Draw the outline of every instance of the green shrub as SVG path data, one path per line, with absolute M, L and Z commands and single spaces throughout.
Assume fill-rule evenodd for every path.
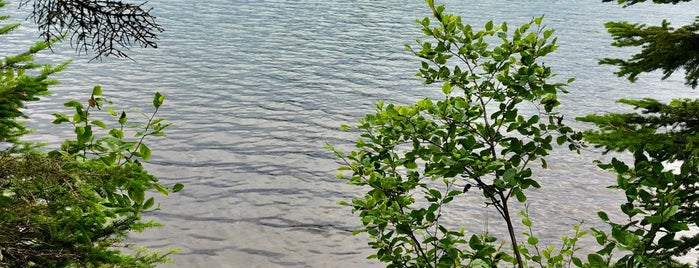
M 93 89 L 88 102 L 84 104 L 77 101 L 66 102 L 64 106 L 75 111 L 71 116 L 56 112 L 54 124 L 71 124 L 76 138 L 64 141 L 60 149 L 44 152 L 36 149 L 34 144 L 20 141 L 22 136 L 30 132 L 20 120 L 27 117 L 23 112 L 26 102 L 39 100 L 39 96 L 49 93 L 49 86 L 59 82 L 48 77 L 66 67 L 67 63 L 55 67 L 34 64 L 34 55 L 51 45 L 46 42 L 39 42 L 21 55 L 5 56 L 0 64 L 0 145 L 6 148 L 0 152 L 0 267 L 151 267 L 158 263 L 169 262 L 168 255 L 177 250 L 171 250 L 166 253 L 135 247 L 126 242 L 130 232 L 140 232 L 147 228 L 159 226 L 156 222 L 143 220 L 142 215 L 159 207 L 151 195 L 155 193 L 167 194 L 181 190 L 183 186 L 177 183 L 170 190 L 144 169 L 141 163 L 150 157 L 152 151 L 145 143 L 147 137 L 165 136 L 164 130 L 170 125 L 155 116 L 166 97 L 157 92 L 153 99 L 153 113 L 142 122 L 132 123 L 124 111 L 117 112 L 107 107 L 110 103 L 101 97 L 102 89 L 98 86 Z M 100 110 L 114 117 L 115 125 L 110 128 L 106 123 L 92 115 Z M 0 35 L 4 35 L 17 28 L 17 23 L 0 28 Z M 7 3 L 0 1 L 0 8 Z M 121 252 L 128 247 L 128 253 Z M 3 15 L 0 20 L 9 18 Z

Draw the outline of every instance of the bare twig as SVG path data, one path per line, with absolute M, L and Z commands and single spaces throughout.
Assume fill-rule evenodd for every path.
M 155 21 L 156 17 L 150 14 L 151 9 L 144 8 L 145 2 L 138 4 L 125 3 L 117 0 L 21 0 L 20 5 L 30 5 L 34 8 L 30 18 L 37 24 L 43 38 L 47 41 L 58 38 L 68 38 L 78 54 L 87 54 L 91 49 L 96 60 L 103 57 L 114 56 L 122 58 L 130 58 L 125 52 L 135 46 L 157 48 L 156 40 L 159 33 L 163 32 L 163 28 Z

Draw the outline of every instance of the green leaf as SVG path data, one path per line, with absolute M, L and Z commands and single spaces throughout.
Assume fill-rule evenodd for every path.
M 82 108 L 83 106 L 80 102 L 73 100 L 70 101 L 65 103 L 64 104 L 65 107 L 74 108 Z
M 427 17 L 425 17 L 421 22 L 422 25 L 426 27 L 428 27 L 430 24 L 430 19 Z
M 564 144 L 567 140 L 567 137 L 565 136 L 559 136 L 558 138 L 557 136 L 556 142 L 559 146 Z
M 128 191 L 128 195 L 132 201 L 133 200 L 136 204 L 143 204 L 145 196 L 145 192 L 141 190 L 133 189 L 129 189 Z
M 445 82 L 442 87 L 442 91 L 445 95 L 449 95 L 452 91 L 452 87 L 450 83 L 449 82 Z
M 607 268 L 608 266 L 607 264 L 601 256 L 597 254 L 589 254 L 587 258 L 589 263 L 591 267 L 596 268 Z
M 554 32 L 554 30 L 553 29 L 549 29 L 549 30 L 544 31 L 544 35 L 543 35 L 545 39 L 548 39 Z
M 428 191 L 430 196 L 432 196 L 438 199 L 440 199 L 442 197 L 441 192 L 435 189 L 429 189 Z
M 520 190 L 516 191 L 515 190 L 515 194 L 518 201 L 522 203 L 526 202 L 527 199 L 525 194 Z
M 512 181 L 514 181 L 517 171 L 515 168 L 510 168 L 506 170 L 503 175 L 503 180 L 509 183 Z
M 480 240 L 475 234 L 471 236 L 469 240 L 469 246 L 471 249 L 478 250 L 482 249 L 483 247 L 481 240 Z
M 144 144 L 140 144 L 139 149 L 140 155 L 141 153 L 141 157 L 143 160 L 147 160 L 150 158 L 151 154 L 151 150 Z
M 156 183 L 157 184 L 152 184 L 152 188 L 159 192 L 160 193 L 167 196 L 169 193 L 169 191 L 165 187 L 161 185 Z M 175 186 L 177 186 L 176 184 Z
M 177 192 L 181 191 L 184 187 L 184 185 L 180 183 L 176 183 L 173 187 L 172 190 L 173 192 Z
M 92 124 L 101 127 L 99 128 L 106 129 L 107 127 L 107 125 L 101 121 L 99 120 L 94 120 L 90 122 Z
M 155 198 L 151 197 L 149 199 L 145 201 L 146 202 L 142 205 L 142 209 L 147 209 L 151 208 L 154 204 L 154 199 Z
M 531 236 L 527 239 L 527 243 L 531 245 L 537 245 L 539 241 L 538 238 Z
M 64 114 L 60 113 L 56 113 L 52 114 L 57 118 L 53 121 L 53 124 L 60 124 L 64 122 L 70 122 L 70 120 L 68 116 Z
M 160 94 L 160 92 L 156 92 L 153 99 L 153 105 L 156 109 L 160 107 L 164 101 L 165 100 L 165 96 Z
M 118 119 L 119 124 L 121 124 L 122 125 L 126 123 L 128 119 L 125 112 L 123 110 L 120 116 L 119 117 L 119 121 Z
M 416 162 L 414 161 L 409 161 L 405 162 L 404 166 L 408 169 L 416 169 L 418 166 Z
M 534 18 L 534 22 L 536 25 L 540 25 L 542 21 L 543 17 L 544 16 L 542 16 Z
M 123 139 L 124 135 L 123 131 L 119 129 L 112 129 L 109 131 L 109 135 L 118 139 Z
M 493 28 L 493 23 L 492 21 L 488 21 L 485 25 L 485 30 L 487 31 L 491 31 Z
M 93 96 L 98 96 L 102 95 L 102 88 L 98 85 L 94 87 L 92 93 Z
M 626 173 L 629 169 L 629 167 L 623 162 L 615 158 L 612 159 L 612 164 L 616 172 L 622 174 L 622 173 Z

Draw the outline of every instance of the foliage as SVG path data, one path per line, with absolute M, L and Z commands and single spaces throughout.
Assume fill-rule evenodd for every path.
M 677 233 L 689 230 L 690 226 L 696 227 L 699 216 L 699 157 L 699 151 L 694 146 L 699 140 L 697 120 L 699 113 L 699 100 L 675 100 L 668 104 L 663 104 L 651 99 L 633 101 L 627 100 L 621 101 L 642 110 L 642 114 L 633 113 L 623 114 L 590 115 L 579 120 L 595 123 L 600 130 L 586 132 L 585 139 L 608 150 L 632 152 L 634 160 L 632 164 L 627 164 L 615 158 L 605 163 L 600 162 L 599 166 L 617 174 L 617 184 L 612 187 L 623 190 L 628 201 L 621 205 L 621 210 L 627 217 L 627 223 L 613 223 L 604 212 L 599 212 L 600 217 L 611 226 L 611 237 L 599 230 L 595 230 L 595 235 L 605 248 L 598 253 L 611 256 L 611 250 L 615 248 L 631 252 L 619 259 L 617 266 L 626 267 L 633 266 L 654 267 L 684 267 L 686 264 L 678 264 L 672 257 L 686 255 L 689 250 L 699 248 L 699 234 L 682 237 Z M 679 171 L 668 170 L 666 165 L 673 162 L 680 164 Z
M 38 100 L 39 96 L 48 94 L 48 86 L 58 83 L 58 82 L 49 78 L 49 76 L 63 69 L 67 63 L 54 67 L 48 65 L 42 66 L 33 63 L 33 56 L 38 52 L 47 48 L 51 42 L 38 42 L 25 52 L 18 55 L 7 56 L 0 60 L 0 142 L 18 143 L 20 136 L 30 132 L 23 123 L 16 120 L 27 116 L 22 112 L 25 102 Z M 18 28 L 20 25 L 15 23 L 0 27 L 0 35 L 5 35 Z M 39 69 L 39 74 L 35 76 L 26 75 L 28 71 Z M 8 20 L 9 16 L 0 16 L 0 21 Z M 0 0 L 0 8 L 4 7 L 7 3 Z
M 146 136 L 164 136 L 164 130 L 170 125 L 155 116 L 166 97 L 156 92 L 153 100 L 154 112 L 141 124 L 131 124 L 125 112 L 118 113 L 104 106 L 110 103 L 101 97 L 102 89 L 98 86 L 94 88 L 86 105 L 76 101 L 66 102 L 65 106 L 75 111 L 71 116 L 61 113 L 54 114 L 56 124 L 66 123 L 71 124 L 76 135 L 74 140 L 66 140 L 61 148 L 47 153 L 17 145 L 27 145 L 18 139 L 29 131 L 18 120 L 26 117 L 22 112 L 26 101 L 38 101 L 38 96 L 49 93 L 48 86 L 58 83 L 48 77 L 64 68 L 67 63 L 54 67 L 35 64 L 32 56 L 50 45 L 46 42 L 39 42 L 23 54 L 5 57 L 0 68 L 0 141 L 10 149 L 0 152 L 0 267 L 151 267 L 158 263 L 169 261 L 168 255 L 174 252 L 161 253 L 143 248 L 135 248 L 125 243 L 128 233 L 160 225 L 154 222 L 141 220 L 142 214 L 159 208 L 149 193 L 155 191 L 165 195 L 182 189 L 182 184 L 176 184 L 170 189 L 158 182 L 157 178 L 147 172 L 140 163 L 150 158 L 151 150 L 144 143 Z M 104 108 L 114 119 L 118 126 L 111 128 L 93 114 Z M 14 24 L 2 28 L 2 35 L 18 27 Z M 121 253 L 122 248 L 128 248 L 133 254 Z M 134 133 L 135 139 L 125 138 Z M 6 4 L 0 1 L 0 7 Z
M 612 228 L 610 233 L 600 230 L 593 230 L 594 235 L 604 248 L 588 256 L 589 263 L 599 266 L 628 267 L 690 267 L 685 263 L 680 263 L 675 257 L 685 256 L 692 250 L 699 251 L 699 234 L 695 232 L 679 233 L 699 226 L 699 150 L 695 147 L 699 139 L 699 100 L 677 99 L 665 104 L 653 99 L 631 100 L 623 98 L 620 102 L 640 109 L 640 113 L 615 113 L 600 115 L 590 115 L 578 119 L 584 122 L 594 123 L 599 129 L 585 132 L 585 140 L 608 151 L 629 152 L 633 158 L 632 164 L 615 158 L 605 162 L 598 162 L 600 167 L 617 174 L 617 183 L 611 187 L 623 190 L 627 200 L 619 207 L 627 219 L 623 222 L 613 222 L 605 212 L 600 211 L 598 216 Z M 614 46 L 641 47 L 641 52 L 632 56 L 630 60 L 606 59 L 600 63 L 620 66 L 619 76 L 628 76 L 630 81 L 635 81 L 638 74 L 661 69 L 665 79 L 680 68 L 685 68 L 685 83 L 694 88 L 699 78 L 699 54 L 697 49 L 699 20 L 674 31 L 665 20 L 661 26 L 649 26 L 619 22 L 610 22 L 605 25 L 614 39 Z M 674 170 L 668 166 L 673 163 L 680 168 Z M 622 256 L 611 258 L 615 250 Z M 656 1 L 666 3 L 671 1 Z
M 641 47 L 642 51 L 634 55 L 630 59 L 608 58 L 603 59 L 600 63 L 620 66 L 616 74 L 621 77 L 627 76 L 630 81 L 634 82 L 639 74 L 662 69 L 664 80 L 679 69 L 685 69 L 685 83 L 695 89 L 699 80 L 699 46 L 699 16 L 694 23 L 675 29 L 671 27 L 669 22 L 664 19 L 660 26 L 648 26 L 644 24 L 634 24 L 626 22 L 608 22 L 604 24 L 614 41 L 612 45 L 618 47 Z
M 31 17 L 38 26 L 42 36 L 47 41 L 69 35 L 72 46 L 74 45 L 78 53 L 88 53 L 88 49 L 92 49 L 96 58 L 111 56 L 122 57 L 128 57 L 126 52 L 131 46 L 151 47 L 156 48 L 157 35 L 164 29 L 155 21 L 156 17 L 151 14 L 151 10 L 144 7 L 145 3 L 135 4 L 112 0 L 102 0 L 98 1 L 86 0 L 20 0 L 21 5 L 31 5 L 33 9 Z
M 567 144 L 575 151 L 580 136 L 562 123 L 563 117 L 554 111 L 559 104 L 557 97 L 567 83 L 548 82 L 554 75 L 551 69 L 540 62 L 541 58 L 554 51 L 557 47 L 553 32 L 541 25 L 542 17 L 535 18 L 527 24 L 511 28 L 505 23 L 498 25 L 488 21 L 483 30 L 474 30 L 469 24 L 463 24 L 460 17 L 444 12 L 444 6 L 436 6 L 428 0 L 435 23 L 429 17 L 419 21 L 424 34 L 435 42 L 418 40 L 418 47 L 406 47 L 423 60 L 418 76 L 428 84 L 440 84 L 445 98 L 437 102 L 425 98 L 413 105 L 402 106 L 378 102 L 376 113 L 367 115 L 358 125 L 362 137 L 356 143 L 357 150 L 346 154 L 333 149 L 346 164 L 339 169 L 351 172 L 348 183 L 369 189 L 365 195 L 346 203 L 358 212 L 364 226 L 360 231 L 371 235 L 370 245 L 378 251 L 373 257 L 394 267 L 492 267 L 507 263 L 523 267 L 528 261 L 553 265 L 570 262 L 579 232 L 557 256 L 552 249 L 529 252 L 526 244 L 518 244 L 510 201 L 526 202 L 526 189 L 540 187 L 529 165 L 537 161 L 546 169 L 545 157 L 555 145 Z M 450 204 L 463 201 L 470 194 L 483 195 L 485 204 L 498 212 L 508 230 L 509 243 L 498 243 L 496 238 L 487 234 L 467 236 L 465 231 L 447 223 L 458 219 L 449 218 Z M 527 245 L 537 246 L 539 240 L 529 231 Z M 511 255 L 502 248 L 506 245 L 513 249 Z M 525 226 L 531 227 L 531 222 L 525 214 Z M 499 45 L 492 46 L 488 43 L 497 41 Z
M 104 265 L 138 267 L 148 267 L 155 263 L 168 261 L 167 255 L 141 249 L 134 255 L 122 254 L 118 248 L 130 246 L 123 243 L 129 233 L 160 225 L 151 221 L 142 221 L 140 215 L 154 205 L 153 196 L 144 201 L 145 191 L 157 183 L 157 179 L 148 173 L 139 165 L 131 164 L 118 167 L 105 165 L 99 159 L 81 162 L 70 158 L 55 158 L 34 152 L 17 155 L 1 152 L 0 157 L 0 230 L 0 264 L 4 267 L 97 267 Z

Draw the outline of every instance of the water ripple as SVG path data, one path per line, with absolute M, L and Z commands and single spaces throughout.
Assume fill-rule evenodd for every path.
M 364 114 L 372 112 L 377 100 L 407 104 L 424 97 L 437 97 L 439 90 L 424 86 L 413 76 L 420 63 L 402 47 L 421 37 L 419 26 L 412 21 L 429 13 L 422 1 L 300 1 L 282 0 L 241 1 L 213 0 L 196 2 L 180 0 L 150 0 L 150 4 L 166 30 L 156 50 L 133 50 L 132 55 L 136 62 L 109 60 L 88 64 L 80 57 L 59 78 L 64 83 L 54 88 L 55 95 L 30 106 L 30 126 L 39 128 L 33 139 L 57 141 L 72 135 L 72 129 L 49 129 L 52 112 L 63 109 L 60 104 L 71 99 L 86 99 L 93 85 L 102 84 L 106 94 L 120 106 L 149 108 L 151 93 L 157 90 L 168 96 L 160 115 L 172 122 L 168 138 L 149 141 L 154 155 L 149 167 L 167 184 L 179 182 L 186 184 L 184 191 L 160 199 L 162 209 L 151 216 L 167 226 L 135 237 L 136 242 L 158 247 L 181 247 L 181 253 L 173 256 L 177 267 L 372 267 L 380 265 L 364 258 L 371 253 L 364 236 L 352 236 L 350 231 L 361 225 L 357 217 L 336 202 L 359 194 L 359 190 L 333 177 L 338 163 L 323 147 L 324 141 L 350 150 L 357 133 L 339 131 L 340 124 L 351 124 Z M 524 6 L 511 1 L 447 1 L 446 7 L 464 16 L 464 21 L 481 26 L 489 19 L 518 24 L 545 13 L 548 26 L 557 30 L 561 47 L 547 62 L 564 77 L 578 78 L 562 101 L 567 117 L 622 109 L 613 100 L 629 95 L 667 99 L 673 96 L 694 96 L 677 77 L 660 84 L 657 73 L 645 76 L 631 88 L 627 82 L 612 75 L 613 67 L 596 65 L 600 58 L 626 55 L 629 51 L 608 48 L 609 39 L 601 23 L 613 19 L 655 24 L 669 16 L 675 25 L 691 22 L 697 9 L 678 6 L 636 6 L 625 9 L 597 2 L 529 1 Z M 596 153 L 573 156 L 564 151 L 554 152 L 548 160 L 553 171 L 537 174 L 547 191 L 531 193 L 532 218 L 539 223 L 542 240 L 557 241 L 557 235 L 582 218 L 595 227 L 605 227 L 593 220 L 598 209 L 614 210 L 621 196 L 603 189 L 614 179 L 590 164 Z M 481 206 L 477 196 L 466 196 L 451 207 L 453 224 L 466 224 L 469 231 L 477 232 L 490 228 L 493 233 L 503 232 L 492 226 L 496 218 Z M 36 36 L 29 24 L 0 45 L 7 52 Z M 70 48 L 60 47 L 57 54 L 40 56 L 41 61 L 60 62 L 72 56 Z M 14 10 L 16 19 L 26 11 Z

